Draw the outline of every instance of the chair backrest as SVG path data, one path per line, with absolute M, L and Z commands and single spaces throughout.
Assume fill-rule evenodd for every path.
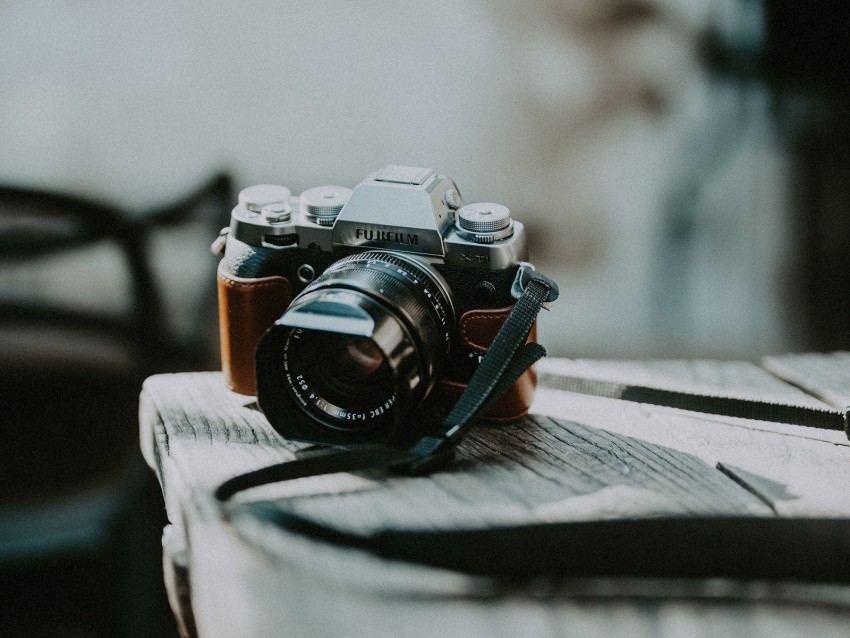
M 164 302 L 163 283 L 151 258 L 151 237 L 201 217 L 208 241 L 229 218 L 233 190 L 229 177 L 220 174 L 184 199 L 170 205 L 139 213 L 84 198 L 27 188 L 0 186 L 0 440 L 0 500 L 11 498 L 31 499 L 115 468 L 137 451 L 135 406 L 142 379 L 154 373 L 195 367 L 209 356 L 210 339 L 200 326 L 194 335 L 179 334 L 170 326 Z M 215 275 L 211 268 L 199 296 L 204 299 L 197 316 L 214 312 Z M 191 260 L 212 259 L 208 254 L 186 256 Z

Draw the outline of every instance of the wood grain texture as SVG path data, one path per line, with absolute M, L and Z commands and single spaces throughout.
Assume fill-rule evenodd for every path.
M 844 487 L 850 443 L 844 433 L 798 426 L 700 414 L 677 409 L 581 395 L 544 388 L 538 391 L 533 408 L 535 412 L 560 416 L 567 415 L 581 423 L 641 439 L 695 455 L 713 467 L 718 467 L 783 516 L 846 516 L 850 510 L 850 493 Z M 746 362 L 682 361 L 629 362 L 623 363 L 557 359 L 543 362 L 541 366 L 541 383 L 553 383 L 559 374 L 578 375 L 627 383 L 640 383 L 674 389 L 822 407 L 828 404 L 781 380 L 773 373 Z M 828 369 L 844 365 L 850 370 L 850 357 L 827 355 L 796 355 L 810 367 L 822 356 Z M 830 374 L 847 375 L 833 369 Z
M 501 586 L 483 579 L 472 579 L 455 573 L 380 560 L 366 554 L 313 542 L 254 520 L 245 522 L 238 530 L 203 519 L 191 529 L 191 544 L 204 550 L 193 566 L 197 622 L 202 636 L 256 637 L 288 634 L 302 636 L 386 636 L 414 638 L 431 635 L 452 638 L 509 636 L 609 638 L 615 636 L 650 638 L 741 636 L 780 638 L 810 635 L 815 626 L 818 636 L 844 636 L 850 616 L 850 596 L 846 587 L 724 581 L 668 581 L 621 579 L 539 580 L 531 583 Z
M 763 361 L 764 368 L 784 380 L 819 398 L 836 408 L 843 410 L 850 406 L 850 352 L 835 352 L 825 354 L 819 353 L 815 354 L 807 353 L 766 357 Z
M 560 520 L 598 520 L 628 516 L 770 514 L 770 510 L 758 499 L 699 458 L 674 449 L 578 424 L 534 415 L 518 423 L 505 426 L 476 428 L 461 445 L 457 460 L 446 469 L 424 477 L 378 479 L 359 491 L 288 499 L 288 507 L 307 517 L 350 532 L 369 533 L 384 529 L 461 529 Z
M 578 376 L 594 379 L 602 379 L 638 385 L 654 386 L 674 390 L 780 402 L 815 407 L 828 407 L 824 403 L 808 393 L 789 385 L 766 370 L 752 363 L 743 361 L 685 360 L 606 361 L 602 360 L 563 359 L 545 359 L 539 365 L 540 384 L 544 386 L 550 385 L 549 379 L 555 380 L 560 376 Z
M 332 635 L 557 636 L 716 636 L 720 635 L 803 636 L 815 622 L 820 635 L 845 635 L 850 613 L 850 589 L 845 587 L 724 581 L 675 581 L 594 578 L 510 586 L 442 569 L 385 560 L 358 550 L 335 547 L 295 535 L 266 521 L 244 517 L 227 522 L 210 495 L 215 486 L 234 475 L 291 458 L 305 445 L 286 441 L 271 428 L 253 400 L 227 391 L 219 373 L 154 376 L 146 382 L 141 401 L 141 440 L 146 459 L 160 477 L 171 522 L 170 552 L 187 551 L 194 612 L 200 636 Z M 476 529 L 502 525 L 558 521 L 649 520 L 661 516 L 850 517 L 850 501 L 843 486 L 848 479 L 848 442 L 842 434 L 807 428 L 696 414 L 680 410 L 575 394 L 541 387 L 529 418 L 510 426 L 478 426 L 460 447 L 457 462 L 428 477 L 387 477 L 372 473 L 333 475 L 256 488 L 236 497 L 241 502 L 284 499 L 290 511 L 341 530 L 367 534 L 383 529 Z M 541 380 L 574 373 L 612 380 L 818 406 L 836 400 L 823 382 L 815 396 L 752 364 L 708 362 L 599 362 L 556 360 L 541 364 Z M 850 375 L 850 357 L 828 362 Z
M 850 495 L 843 485 L 847 476 L 850 447 L 843 434 L 805 428 L 734 419 L 694 415 L 684 411 L 543 389 L 539 392 L 533 409 L 539 413 L 556 415 L 568 413 L 573 421 L 694 455 L 712 467 L 722 464 L 728 468 L 738 468 L 781 486 L 784 499 L 769 498 L 777 513 L 790 516 L 845 516 L 850 510 Z

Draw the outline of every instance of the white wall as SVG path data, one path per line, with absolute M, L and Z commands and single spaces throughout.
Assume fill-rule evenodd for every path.
M 542 339 L 554 353 L 598 356 L 701 355 L 749 357 L 794 346 L 783 300 L 787 243 L 787 163 L 769 121 L 764 93 L 756 88 L 744 95 L 712 80 L 699 68 L 694 51 L 697 34 L 720 14 L 734 13 L 735 0 L 658 0 L 635 12 L 625 0 L 501 1 L 261 2 L 153 3 L 95 0 L 88 2 L 19 2 L 0 5 L 0 180 L 91 194 L 136 208 L 164 202 L 187 191 L 217 168 L 230 169 L 241 184 L 278 181 L 297 191 L 318 183 L 354 184 L 368 172 L 389 162 L 431 166 L 456 178 L 467 200 L 501 200 L 536 233 L 531 257 L 562 283 L 562 300 L 541 322 Z M 664 221 L 681 208 L 690 224 L 686 241 L 671 242 Z M 195 254 L 185 249 L 167 263 L 189 268 Z

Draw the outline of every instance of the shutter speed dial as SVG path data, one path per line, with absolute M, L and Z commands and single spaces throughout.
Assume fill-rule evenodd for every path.
M 333 226 L 336 218 L 353 192 L 348 188 L 336 186 L 322 186 L 309 189 L 303 192 L 300 197 L 300 210 L 309 220 L 321 226 Z
M 492 203 L 475 203 L 463 207 L 457 211 L 456 230 L 461 237 L 467 240 L 487 244 L 510 237 L 513 233 L 513 222 L 508 208 L 500 204 Z

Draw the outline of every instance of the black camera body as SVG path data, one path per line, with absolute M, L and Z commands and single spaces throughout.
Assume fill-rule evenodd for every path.
M 528 268 L 526 231 L 501 204 L 463 204 L 457 186 L 451 179 L 424 168 L 389 166 L 367 177 L 353 190 L 335 186 L 313 187 L 295 198 L 286 187 L 263 185 L 242 190 L 228 229 L 222 232 L 225 248 L 218 275 L 223 370 L 232 390 L 254 395 L 273 426 L 287 438 L 339 445 L 374 441 L 404 444 L 422 437 L 422 410 L 437 402 L 449 402 L 461 392 L 515 301 L 511 287 L 521 264 Z M 510 390 L 489 416 L 500 420 L 519 417 L 527 411 L 535 383 L 531 370 Z

